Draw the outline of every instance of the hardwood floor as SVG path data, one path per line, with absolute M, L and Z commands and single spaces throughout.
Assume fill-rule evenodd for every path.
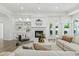
M 3 43 L 3 51 L 7 51 L 11 52 L 15 50 L 17 48 L 16 43 L 18 41 L 14 40 L 4 40 Z
M 3 47 L 1 53 L 0 51 L 0 56 L 8 56 L 8 54 L 9 54 L 15 50 L 15 49 L 19 47 L 16 46 L 17 41 L 15 40 L 4 40 L 3 43 Z M 59 51 L 57 50 L 62 51 L 62 49 L 57 46 L 54 41 L 50 41 L 51 44 L 52 42 L 52 50 L 55 51 Z M 27 42 L 22 42 L 22 44 L 28 44 L 33 42 L 31 41 Z
M 3 43 L 3 47 L 1 51 L 1 52 L 4 51 L 11 52 L 15 50 L 18 46 L 16 46 L 17 41 L 15 40 L 4 40 Z M 27 44 L 33 41 L 25 41 L 27 42 L 23 42 L 19 45 L 23 44 Z
M 6 56 L 12 52 L 17 48 L 16 43 L 18 41 L 14 40 L 4 40 L 2 41 L 1 39 L 0 44 L 0 56 Z

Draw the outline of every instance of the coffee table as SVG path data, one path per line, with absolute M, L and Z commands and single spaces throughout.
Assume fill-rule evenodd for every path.
M 35 49 L 40 50 L 51 50 L 52 48 L 52 44 L 49 42 L 47 41 L 43 43 L 35 42 L 33 44 Z

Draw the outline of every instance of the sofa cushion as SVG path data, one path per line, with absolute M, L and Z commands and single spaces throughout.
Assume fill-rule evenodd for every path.
M 71 44 L 69 42 L 62 40 L 61 41 L 60 39 L 56 41 L 57 46 L 58 46 L 64 50 L 65 50 L 64 47 L 69 44 Z
M 23 49 L 22 46 L 19 46 L 16 50 L 12 52 L 9 56 L 75 56 L 75 53 L 72 51 L 62 51 L 64 50 L 60 51 L 55 51 L 51 50 L 47 51 L 39 50 L 35 50 Z
M 58 46 L 62 48 L 66 51 L 79 51 L 79 45 L 71 42 L 70 44 L 69 42 L 62 40 L 57 40 L 57 42 L 56 42 Z
M 40 51 L 36 50 L 31 50 L 19 49 L 19 50 L 15 52 L 15 56 L 75 56 L 75 53 L 71 51 L 44 51 L 38 50 Z
M 59 42 L 64 45 L 65 44 L 70 42 L 68 42 L 60 39 L 56 41 Z
M 71 41 L 74 43 L 79 44 L 79 36 L 75 36 L 73 40 Z
M 62 37 L 62 40 L 64 40 L 68 42 L 72 42 L 73 37 L 68 35 L 66 35 Z
M 72 51 L 79 51 L 79 45 L 72 43 L 68 43 L 70 44 L 67 44 L 63 47 L 65 47 Z

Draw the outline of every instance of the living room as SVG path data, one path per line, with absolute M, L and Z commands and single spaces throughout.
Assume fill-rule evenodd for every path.
M 72 56 L 79 55 L 79 45 L 78 47 L 79 43 L 79 28 L 78 30 L 79 26 L 79 3 L 0 3 L 0 55 L 6 56 L 5 55 L 11 56 L 10 55 L 16 56 L 20 56 L 24 55 L 22 56 L 33 55 L 39 55 L 37 56 L 41 55 L 46 56 L 44 55 L 55 56 L 65 55 Z M 52 9 L 51 7 L 52 5 Z

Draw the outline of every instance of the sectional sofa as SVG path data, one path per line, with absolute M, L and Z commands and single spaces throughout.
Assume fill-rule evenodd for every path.
M 75 56 L 76 54 L 74 52 L 70 51 L 54 51 L 50 50 L 48 51 L 36 50 L 26 49 L 22 49 L 21 45 L 20 47 L 13 52 L 14 53 L 9 54 L 9 56 Z
M 15 51 L 10 54 L 9 54 L 9 56 L 79 56 L 79 44 L 78 43 L 79 42 L 79 36 L 75 36 L 75 38 L 73 38 L 73 39 L 69 36 L 69 37 L 66 37 L 67 40 L 62 40 L 62 39 L 59 39 L 56 41 L 56 45 L 62 49 L 62 51 L 60 51 L 58 50 L 58 51 L 53 51 L 53 50 L 46 50 L 45 52 L 44 50 L 32 50 L 32 49 L 23 49 L 22 46 L 19 46 Z M 70 37 L 70 38 L 69 38 Z M 69 40 L 68 39 L 69 39 Z M 72 39 L 72 40 L 71 39 Z M 68 41 L 67 41 L 68 40 Z
M 62 40 L 58 40 L 56 43 L 57 45 L 65 51 L 75 51 L 73 52 L 79 51 L 79 45 L 71 42 L 70 44 L 69 42 Z
M 75 51 L 73 52 L 78 51 L 79 51 L 79 43 L 78 45 L 79 41 L 79 36 L 75 36 L 71 41 L 67 41 L 62 39 L 57 40 L 56 44 L 65 51 Z M 68 39 L 68 38 L 67 37 L 67 39 Z

